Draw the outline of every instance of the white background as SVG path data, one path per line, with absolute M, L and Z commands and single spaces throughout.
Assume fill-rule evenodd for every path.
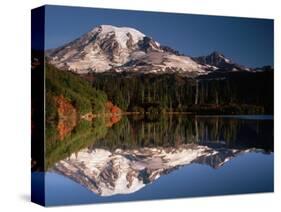
M 0 106 L 0 165 L 1 170 L 0 179 L 0 211 L 28 211 L 43 210 L 42 207 L 29 202 L 30 194 L 30 9 L 45 4 L 55 4 L 112 8 L 159 11 L 235 16 L 267 18 L 275 18 L 275 24 L 275 146 L 275 193 L 269 194 L 247 195 L 170 200 L 126 203 L 121 203 L 50 208 L 47 210 L 90 211 L 98 210 L 103 211 L 158 211 L 162 210 L 173 211 L 201 211 L 205 210 L 212 211 L 243 211 L 247 210 L 256 211 L 276 211 L 281 202 L 280 193 L 280 122 L 280 66 L 280 21 L 281 7 L 278 0 L 166 0 L 144 0 L 140 1 L 134 0 L 59 0 L 55 1 L 27 0 L 2 0 L 0 8 Z

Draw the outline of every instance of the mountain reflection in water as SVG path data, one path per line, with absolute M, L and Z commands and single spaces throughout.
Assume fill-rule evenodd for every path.
M 120 194 L 131 194 L 142 189 L 147 185 L 155 181 L 162 175 L 167 175 L 175 170 L 181 170 L 181 167 L 193 164 L 207 165 L 215 170 L 221 167 L 236 156 L 248 153 L 261 153 L 265 155 L 273 155 L 273 123 L 272 116 L 211 116 L 207 117 L 173 116 L 165 116 L 155 120 L 150 120 L 137 116 L 134 117 L 123 117 L 121 121 L 109 128 L 102 125 L 102 121 L 96 126 L 91 124 L 87 130 L 83 129 L 80 136 L 78 130 L 72 132 L 74 135 L 64 142 L 59 140 L 60 144 L 56 145 L 57 141 L 47 147 L 47 152 L 64 152 L 64 158 L 60 158 L 53 154 L 47 154 L 47 161 L 49 161 L 49 167 L 48 172 L 54 172 L 67 177 L 85 187 L 89 190 L 101 196 L 110 196 Z M 79 146 L 76 150 L 72 145 Z M 68 151 L 71 149 L 75 151 Z

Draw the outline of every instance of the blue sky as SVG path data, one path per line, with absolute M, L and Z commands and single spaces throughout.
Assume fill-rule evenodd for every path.
M 230 17 L 195 15 L 168 13 L 144 12 L 139 11 L 117 10 L 76 7 L 51 6 L 46 6 L 45 17 L 45 45 L 46 49 L 58 47 L 77 38 L 83 34 L 89 31 L 97 25 L 106 24 L 131 27 L 135 28 L 164 45 L 167 45 L 189 56 L 197 56 L 206 55 L 214 51 L 218 51 L 230 58 L 235 62 L 252 67 L 256 67 L 266 65 L 273 65 L 273 27 L 273 20 L 265 19 L 236 18 Z

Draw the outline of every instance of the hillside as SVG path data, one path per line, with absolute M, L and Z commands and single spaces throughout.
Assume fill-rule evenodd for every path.
M 54 120 L 57 116 L 57 103 L 54 97 L 62 96 L 74 106 L 79 114 L 83 114 L 91 112 L 96 113 L 100 113 L 104 112 L 105 108 L 105 104 L 107 100 L 107 97 L 105 93 L 92 87 L 90 83 L 82 79 L 78 76 L 72 73 L 59 70 L 52 65 L 46 64 L 46 103 L 49 107 L 46 107 L 46 114 L 47 120 Z

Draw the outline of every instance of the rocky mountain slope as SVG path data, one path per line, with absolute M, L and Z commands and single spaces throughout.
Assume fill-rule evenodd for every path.
M 49 62 L 58 68 L 68 70 L 82 74 L 92 72 L 103 72 L 107 71 L 120 72 L 162 73 L 171 72 L 175 72 L 184 73 L 192 75 L 199 75 L 208 73 L 208 72 L 212 66 L 208 64 L 201 64 L 190 57 L 182 55 L 178 52 L 169 47 L 160 45 L 159 43 L 135 29 L 126 27 L 117 27 L 109 25 L 102 25 L 97 27 L 75 40 L 63 46 L 56 49 L 50 50 L 47 53 Z
M 251 69 L 241 65 L 235 63 L 230 59 L 225 57 L 223 54 L 216 51 L 215 51 L 210 54 L 206 56 L 192 58 L 200 64 L 207 65 L 213 67 L 213 70 L 217 70 L 222 69 L 220 70 L 235 71 L 253 71 Z

